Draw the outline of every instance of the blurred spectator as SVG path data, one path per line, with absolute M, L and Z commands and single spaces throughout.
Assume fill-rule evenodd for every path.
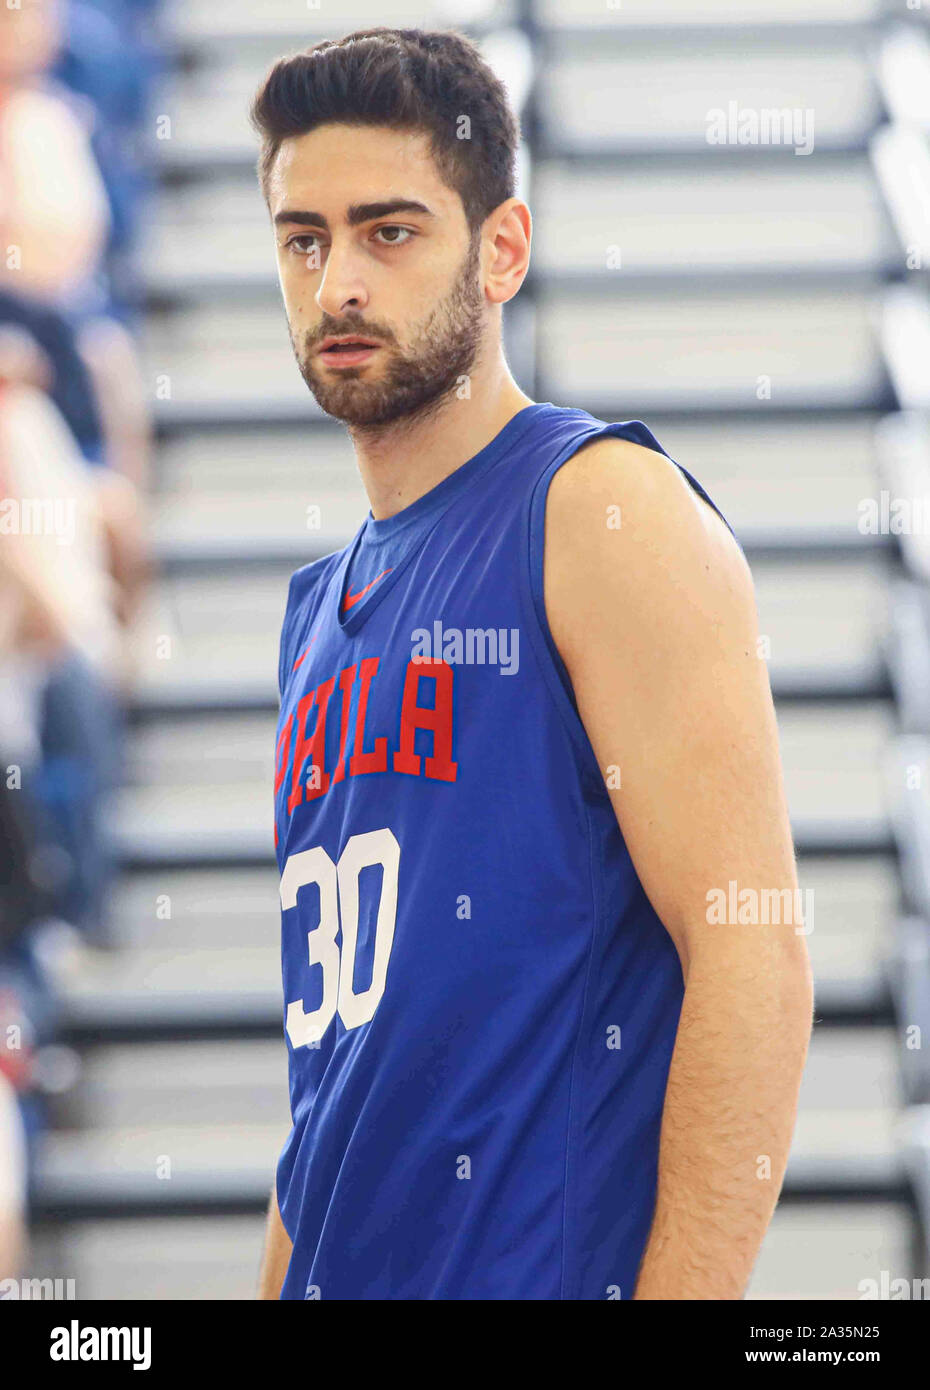
M 107 796 L 115 784 L 122 702 L 129 684 L 128 646 L 120 636 L 136 610 L 150 568 L 141 496 L 147 480 L 150 430 L 134 345 L 114 303 L 108 254 L 129 249 L 136 192 L 128 140 L 140 132 L 145 104 L 135 85 L 147 72 L 133 7 L 86 3 L 67 9 L 54 0 L 25 0 L 21 9 L 0 8 L 0 241 L 5 259 L 0 299 L 0 492 L 5 508 L 0 594 L 12 603 L 6 629 L 0 632 L 0 665 L 7 679 L 7 729 L 18 729 L 43 834 L 58 847 L 60 872 L 55 912 L 99 941 L 105 940 L 106 900 L 111 867 L 102 820 Z M 94 151 L 106 165 L 102 177 Z
M 0 352 L 8 362 L 14 353 L 28 354 L 34 359 L 30 379 L 47 391 L 65 420 L 86 461 L 92 465 L 103 462 L 103 439 L 102 428 L 92 381 L 84 359 L 78 351 L 73 329 L 60 312 L 36 300 L 0 289 Z
M 23 1266 L 25 1241 L 26 1149 L 23 1123 L 14 1086 L 5 1073 L 4 1065 L 0 1060 L 0 1279 L 17 1277 Z
M 30 1167 L 43 1125 L 43 1101 L 33 1088 L 36 1050 L 54 1036 L 57 1010 L 54 990 L 43 969 L 38 948 L 40 928 L 52 898 L 43 888 L 37 825 L 27 788 L 18 785 L 17 769 L 0 750 L 3 775 L 0 779 L 0 1278 L 14 1277 L 20 1272 L 25 1251 L 24 1215 Z
M 0 586 L 9 618 L 0 655 L 10 701 L 19 690 L 19 717 L 7 715 L 6 730 L 19 728 L 23 759 L 34 762 L 32 781 L 70 867 L 58 906 L 59 915 L 93 935 L 103 930 L 109 866 L 101 817 L 106 794 L 114 786 L 119 712 L 114 693 L 126 680 L 113 598 L 114 583 L 104 563 L 106 530 L 99 502 L 99 491 L 59 413 L 35 377 L 44 368 L 40 357 L 23 347 L 11 350 L 8 330 L 6 361 L 0 351 L 0 484 L 4 508 Z
M 65 9 L 60 48 L 54 73 L 67 87 L 91 101 L 95 114 L 91 137 L 92 149 L 101 171 L 110 204 L 110 233 L 106 252 L 111 313 L 126 320 L 138 303 L 131 254 L 136 238 L 139 204 L 151 187 L 144 155 L 144 138 L 151 85 L 160 68 L 158 50 L 145 34 L 144 13 L 147 6 L 135 6 L 125 0 L 72 0 Z
M 134 345 L 126 327 L 113 316 L 104 257 L 114 222 L 107 192 L 93 156 L 90 136 L 98 120 L 88 99 L 75 97 L 47 75 L 62 40 L 62 10 L 55 0 L 34 0 L 20 11 L 0 7 L 0 231 L 6 258 L 0 321 L 28 327 L 53 361 L 52 389 L 89 462 L 102 461 L 141 491 L 148 483 L 150 428 Z M 140 506 L 127 507 L 124 488 L 109 505 L 116 507 L 120 520 L 110 536 L 115 568 L 124 583 L 145 549 Z M 72 370 L 75 351 L 82 358 L 82 369 Z M 132 610 L 132 594 L 124 594 L 125 605 Z M 50 315 L 65 320 L 56 328 Z M 67 392 L 69 409 L 63 408 L 62 397 Z

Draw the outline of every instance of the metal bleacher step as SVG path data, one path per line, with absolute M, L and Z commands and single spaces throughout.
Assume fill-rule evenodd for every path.
M 264 944 L 237 948 L 236 952 L 196 947 L 138 950 L 99 962 L 71 984 L 63 999 L 62 1035 L 71 1045 L 89 1046 L 119 1042 L 164 1041 L 171 1038 L 267 1037 L 281 1033 L 280 947 L 274 930 L 264 938 Z M 276 902 L 272 896 L 268 907 L 273 910 Z M 274 923 L 271 909 L 267 921 Z
M 46 1279 L 73 1278 L 75 1296 L 88 1301 L 155 1300 L 252 1300 L 255 1296 L 264 1232 L 264 1213 L 216 1215 L 201 1212 L 191 1216 L 147 1216 L 119 1220 L 91 1219 L 63 1224 L 46 1219 L 32 1235 L 32 1264 L 34 1277 Z
M 625 418 L 632 410 L 656 414 L 709 407 L 762 414 L 784 409 L 886 408 L 892 399 L 878 348 L 875 304 L 867 288 L 855 294 L 842 287 L 798 284 L 787 274 L 781 283 L 729 289 L 688 283 L 663 293 L 620 281 L 610 294 L 563 285 L 541 286 L 536 298 L 534 331 L 539 364 L 539 399 L 576 401 L 603 418 Z M 156 382 L 155 417 L 163 429 L 189 428 L 210 420 L 238 424 L 280 421 L 305 425 L 320 415 L 297 371 L 279 306 L 243 302 L 219 305 L 197 302 L 180 313 L 151 314 L 143 348 L 147 377 Z
M 62 1029 L 65 1042 L 82 1049 L 105 1043 L 204 1038 L 280 1037 L 282 1024 L 278 891 L 278 876 L 270 855 L 263 867 L 252 869 L 234 866 L 212 871 L 165 871 L 121 877 L 112 904 L 112 943 L 108 949 L 75 952 L 58 971 L 63 1010 Z
M 763 411 L 771 400 L 787 406 L 816 401 L 818 407 L 879 405 L 889 397 L 876 343 L 873 310 L 867 294 L 851 294 L 838 288 L 797 285 L 787 276 L 782 285 L 729 291 L 687 285 L 663 295 L 633 287 L 614 296 L 546 288 L 538 294 L 536 334 L 540 377 L 544 398 L 551 398 L 556 389 L 568 398 L 583 399 L 600 416 L 598 405 L 616 401 L 618 383 L 637 409 L 658 412 L 671 407 L 699 410 L 706 405 Z
M 98 1049 L 86 1064 L 78 1095 L 70 1102 L 88 1127 L 53 1131 L 44 1149 L 37 1186 L 37 1214 L 45 1220 L 66 1215 L 72 1220 L 192 1213 L 239 1214 L 260 1210 L 266 1204 L 273 1165 L 288 1127 L 285 1050 L 283 1043 L 253 1041 L 161 1043 L 143 1047 Z M 822 1031 L 813 1038 L 783 1197 L 785 1204 L 812 1200 L 829 1190 L 856 1202 L 906 1201 L 903 1164 L 895 1140 L 897 1094 L 896 1041 L 892 1029 Z M 236 1145 L 227 1141 L 234 1130 Z
M 238 689 L 249 707 L 273 702 L 278 635 L 290 571 L 344 544 L 367 510 L 351 452 L 341 434 L 329 426 L 299 435 L 279 430 L 266 439 L 254 432 L 200 433 L 167 441 L 155 516 L 164 569 L 138 631 L 140 711 L 150 719 L 162 712 L 231 705 Z M 725 508 L 754 567 L 762 633 L 770 639 L 773 683 L 780 697 L 875 695 L 888 692 L 879 642 L 885 615 L 884 570 L 875 562 L 880 554 L 894 558 L 894 537 L 872 536 L 860 529 L 861 502 L 878 494 L 873 459 L 874 417 L 865 412 L 779 421 L 767 419 L 683 420 L 641 412 L 673 455 L 689 466 Z M 255 475 L 262 477 L 262 491 L 256 496 Z
M 84 1058 L 78 1095 L 68 1102 L 68 1132 L 73 1136 L 80 1119 L 96 1133 L 125 1133 L 130 1139 L 120 1145 L 114 1166 L 127 1168 L 148 1152 L 141 1136 L 162 1128 L 174 1138 L 161 1149 L 181 1165 L 189 1136 L 206 1128 L 214 1135 L 242 1123 L 262 1137 L 267 1126 L 283 1136 L 288 1127 L 287 1056 L 281 1029 L 276 1039 L 238 1039 L 162 1042 L 136 1046 L 104 1044 L 88 1052 Z
M 177 42 L 189 51 L 221 52 L 227 44 L 234 54 L 252 41 L 270 45 L 275 56 L 333 35 L 333 17 L 324 3 L 294 5 L 291 0 L 265 0 L 260 9 L 242 0 L 232 0 L 219 11 L 206 0 L 183 3 L 179 0 L 164 0 L 165 23 Z M 389 21 L 375 0 L 340 0 L 338 22 L 340 33 L 389 22 L 394 27 L 445 27 L 454 22 L 473 30 L 514 20 L 514 0 L 461 0 L 454 6 L 447 0 L 393 0 Z
M 666 149 L 704 154 L 722 148 L 708 140 L 708 112 L 726 110 L 728 98 L 739 109 L 739 93 L 752 91 L 752 107 L 812 113 L 808 120 L 819 151 L 861 149 L 881 109 L 872 70 L 869 26 L 846 23 L 825 27 L 789 25 L 767 30 L 715 27 L 695 31 L 693 24 L 611 30 L 609 22 L 593 32 L 560 28 L 546 46 L 536 94 L 539 148 L 545 156 L 555 151 L 625 153 Z M 756 141 L 751 150 L 756 161 L 787 152 Z
M 209 558 L 223 536 L 241 545 L 244 557 L 255 528 L 264 537 L 268 517 L 276 529 L 267 539 L 317 544 L 317 534 L 308 535 L 307 506 L 321 506 L 321 531 L 337 545 L 353 534 L 369 509 L 350 442 L 340 425 L 319 421 L 306 428 L 276 427 L 187 430 L 167 435 L 159 446 L 157 491 L 151 502 L 154 531 L 162 553 L 170 555 L 183 542 L 194 557 L 198 543 Z M 763 528 L 796 535 L 800 544 L 824 531 L 846 529 L 863 554 L 869 554 L 870 536 L 859 529 L 861 499 L 876 495 L 875 433 L 881 417 L 867 410 L 817 411 L 771 415 L 761 405 L 752 413 L 670 415 L 657 411 L 645 413 L 645 421 L 670 454 L 696 475 L 723 507 L 738 534 L 761 535 Z M 610 419 L 640 418 L 644 413 L 631 398 L 626 413 L 611 414 Z M 294 562 L 300 563 L 300 546 L 293 545 Z M 345 511 L 329 513 L 329 500 Z
M 221 576 L 216 565 L 189 568 L 160 584 L 151 595 L 135 636 L 139 684 L 136 708 L 150 717 L 175 705 L 195 710 L 198 695 L 212 705 L 234 701 L 237 690 L 252 702 L 251 692 L 265 690 L 269 711 L 277 706 L 278 643 L 289 577 L 298 555 L 283 563 L 230 567 Z M 767 660 L 776 695 L 797 693 L 865 697 L 888 692 L 881 638 L 887 593 L 880 568 L 870 558 L 832 560 L 760 557 L 747 542 L 747 552 L 753 566 L 762 642 L 759 658 Z M 303 563 L 330 549 L 325 541 L 304 548 Z
M 270 861 L 267 868 L 140 873 L 123 879 L 114 906 L 114 937 L 111 949 L 80 952 L 62 977 L 64 1039 L 76 1047 L 188 1038 L 280 1037 L 282 1024 L 279 970 L 277 875 Z M 853 1024 L 888 1025 L 890 1015 L 885 926 L 897 910 L 897 874 L 891 857 L 863 856 L 847 861 L 840 876 L 831 860 L 804 855 L 799 874 L 808 942 L 814 971 L 818 1023 L 841 1027 Z
M 614 33 L 647 30 L 655 36 L 684 28 L 702 26 L 706 34 L 733 29 L 734 13 L 729 0 L 667 0 L 658 8 L 649 0 L 625 0 L 615 11 L 598 0 L 535 0 L 533 11 L 537 23 L 558 35 L 563 28 L 602 31 L 607 17 Z M 737 23 L 740 33 L 747 29 L 761 35 L 792 29 L 808 33 L 815 27 L 856 27 L 876 21 L 883 14 L 883 0 L 745 0 L 740 9 Z
M 624 5 L 600 11 L 600 24 L 592 28 L 568 9 L 549 35 L 544 21 L 536 32 L 546 57 L 537 102 L 542 117 L 538 140 L 544 150 L 610 150 L 615 154 L 644 149 L 707 150 L 707 111 L 724 104 L 719 95 L 751 90 L 759 108 L 816 110 L 818 149 L 860 149 L 881 107 L 870 64 L 870 27 L 854 9 L 851 18 L 832 9 L 818 26 L 814 15 L 804 22 L 756 25 L 741 12 L 739 29 L 714 22 L 696 28 L 700 15 L 686 9 L 675 23 L 654 14 L 623 15 Z M 272 22 L 238 35 L 236 42 L 205 47 L 193 72 L 182 68 L 166 86 L 164 108 L 174 113 L 171 139 L 153 141 L 153 155 L 167 172 L 242 167 L 253 158 L 254 137 L 247 122 L 247 109 L 263 67 L 281 53 L 281 29 Z M 459 6 L 453 21 L 479 28 L 508 20 L 508 7 L 482 5 L 463 18 Z M 435 5 L 435 13 L 449 22 L 448 7 Z M 307 27 L 303 43 L 313 42 L 312 26 Z
M 876 278 L 896 265 L 900 255 L 866 154 L 841 154 L 749 164 L 712 162 L 709 168 L 695 168 L 695 159 L 664 159 L 657 168 L 649 158 L 627 157 L 622 181 L 617 179 L 614 159 L 542 160 L 533 169 L 534 228 L 532 286 L 569 281 L 576 288 L 590 278 L 617 291 L 649 279 L 660 291 L 682 280 L 715 277 L 720 284 L 777 276 L 840 277 L 853 285 Z M 279 293 L 273 240 L 267 212 L 253 170 L 227 173 L 209 183 L 189 182 L 166 191 L 156 200 L 146 234 L 145 259 L 146 289 L 155 305 L 224 298 L 233 292 L 277 302 Z M 212 237 L 218 210 L 237 233 L 225 243 L 219 264 Z
M 880 1286 L 883 1271 L 898 1274 L 909 1269 L 912 1257 L 911 1217 L 905 1205 L 878 1202 L 834 1203 L 797 1201 L 777 1207 L 752 1276 L 746 1297 L 750 1300 L 858 1300 L 873 1285 Z
M 173 832 L 181 843 L 186 836 L 245 837 L 270 822 L 269 791 L 273 781 L 274 719 L 265 714 L 241 714 L 233 711 L 225 715 L 143 724 L 130 736 L 126 764 L 127 782 L 114 807 L 113 826 L 119 842 L 128 846 L 147 837 L 166 842 Z M 883 827 L 887 819 L 882 778 L 882 752 L 893 728 L 891 705 L 886 700 L 822 705 L 797 704 L 780 712 L 780 733 L 789 803 L 794 819 L 814 837 L 813 826 L 834 824 L 852 840 L 869 838 L 868 826 Z
M 254 1297 L 264 1226 L 264 1214 L 214 1216 L 201 1212 L 196 1215 L 119 1219 L 91 1218 L 56 1228 L 46 1222 L 33 1238 L 35 1275 L 74 1278 L 76 1296 L 90 1300 L 115 1301 L 140 1298 L 196 1300 L 203 1299 L 245 1300 Z M 777 1208 L 746 1296 L 752 1300 L 860 1299 L 867 1278 L 879 1282 L 882 1271 L 902 1272 L 909 1267 L 910 1233 L 908 1212 L 898 1204 L 870 1202 L 851 1205 L 795 1202 Z

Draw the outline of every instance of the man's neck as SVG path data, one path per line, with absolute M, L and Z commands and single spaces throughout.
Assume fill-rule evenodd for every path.
M 436 411 L 375 430 L 350 430 L 361 477 L 368 496 L 373 517 L 378 521 L 392 516 L 414 503 L 490 443 L 516 413 L 532 403 L 505 370 L 493 388 L 481 388 L 473 381 L 469 399 L 447 398 Z

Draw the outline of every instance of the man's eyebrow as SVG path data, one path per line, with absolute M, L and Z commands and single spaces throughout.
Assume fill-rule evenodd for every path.
M 436 216 L 427 206 L 416 200 L 398 198 L 384 201 L 353 205 L 348 208 L 346 220 L 350 226 L 357 226 L 379 218 L 399 213 L 416 213 L 430 217 Z M 275 215 L 274 220 L 276 225 L 288 223 L 293 224 L 318 227 L 328 231 L 329 223 L 324 215 L 315 211 L 291 209 L 284 209 Z

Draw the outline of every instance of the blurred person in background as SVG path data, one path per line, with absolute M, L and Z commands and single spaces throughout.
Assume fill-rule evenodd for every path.
M 55 966 L 67 958 L 75 926 L 99 939 L 111 869 L 101 814 L 115 777 L 113 763 L 119 716 L 114 694 L 120 680 L 122 650 L 113 598 L 114 582 L 104 562 L 105 532 L 94 479 L 48 391 L 50 364 L 28 333 L 8 327 L 0 329 L 0 922 L 0 1173 L 0 1277 L 15 1277 L 24 1249 L 21 1216 L 31 1163 L 43 1126 L 43 1098 L 36 1088 L 35 1058 L 55 1038 L 58 1010 Z
M 150 13 L 158 10 L 157 0 L 70 0 L 62 12 L 60 45 L 53 75 L 91 105 L 94 117 L 90 135 L 91 148 L 106 189 L 110 214 L 105 268 L 109 315 L 131 325 L 139 306 L 138 279 L 135 271 L 134 256 L 140 208 L 152 185 L 144 145 L 152 84 L 162 67 L 157 35 L 150 33 Z
M 85 57 L 96 39 L 108 38 L 111 57 L 117 32 L 101 11 L 65 28 L 66 11 L 53 0 L 33 0 L 20 10 L 0 9 L 0 227 L 5 260 L 0 296 L 4 390 L 0 410 L 5 497 L 12 503 L 3 544 L 16 529 L 15 502 L 25 501 L 48 519 L 45 534 L 20 534 L 18 564 L 55 616 L 60 638 L 43 665 L 30 658 L 28 682 L 33 693 L 32 717 L 39 751 L 33 774 L 38 797 L 68 868 L 58 915 L 102 945 L 106 940 L 106 898 L 112 867 L 101 820 L 105 798 L 115 781 L 121 708 L 131 677 L 128 647 L 122 638 L 138 607 L 150 567 L 140 498 L 147 479 L 150 433 L 134 346 L 125 323 L 115 314 L 107 258 L 114 219 L 108 190 L 94 157 L 93 132 L 103 127 L 89 98 L 100 85 L 100 66 Z M 68 33 L 62 68 L 80 78 L 88 95 L 76 97 L 49 75 Z M 114 80 L 106 97 L 110 115 L 125 84 Z M 127 245 L 129 194 L 123 200 L 121 245 Z
M 25 1165 L 25 1147 L 22 1123 L 18 1108 L 15 1087 L 6 1077 L 4 1067 L 0 1063 L 0 1279 L 15 1278 L 22 1266 L 24 1245 Z
M 149 426 L 128 321 L 132 286 L 126 270 L 136 190 L 119 142 L 142 108 L 116 122 L 139 73 L 115 22 L 89 5 L 72 14 L 45 0 L 27 0 L 22 9 L 0 9 L 0 513 L 0 1012 L 0 1277 L 16 1276 L 25 1258 L 24 1212 L 34 1158 L 43 1127 L 42 1049 L 56 1037 L 59 973 L 74 957 L 77 929 L 97 944 L 107 943 L 107 901 L 113 867 L 104 821 L 108 794 L 115 785 L 124 698 L 132 678 L 124 636 L 142 595 L 149 565 L 140 497 L 148 476 Z M 57 60 L 58 78 L 71 82 L 79 97 L 50 75 Z
M 2 656 L 8 689 L 21 691 L 20 717 L 5 727 L 31 731 L 37 746 L 32 749 L 24 732 L 20 739 L 34 786 L 68 856 L 69 868 L 59 910 L 63 919 L 95 936 L 104 920 L 110 870 L 101 816 L 106 794 L 115 781 L 114 739 L 120 720 L 117 694 L 127 677 L 115 603 L 116 584 L 106 565 L 106 522 L 93 472 L 87 469 L 72 436 L 45 389 L 50 371 L 40 351 L 28 337 L 8 328 L 0 331 L 0 475 L 5 589 L 15 580 L 19 592 L 40 603 L 48 621 L 42 643 L 27 642 L 15 627 L 6 634 Z
M 93 130 L 104 127 L 87 98 L 75 96 L 48 75 L 62 41 L 63 10 L 56 0 L 34 0 L 20 11 L 0 10 L 0 229 L 6 254 L 2 290 L 26 306 L 54 309 L 67 321 L 92 384 L 101 438 L 87 450 L 88 462 L 105 462 L 111 471 L 101 482 L 101 506 L 115 518 L 109 537 L 114 569 L 130 601 L 141 566 L 132 550 L 144 552 L 138 497 L 127 493 L 126 479 L 139 491 L 148 483 L 150 428 L 134 345 L 125 325 L 115 315 L 107 258 L 114 221 L 108 191 L 93 155 Z

